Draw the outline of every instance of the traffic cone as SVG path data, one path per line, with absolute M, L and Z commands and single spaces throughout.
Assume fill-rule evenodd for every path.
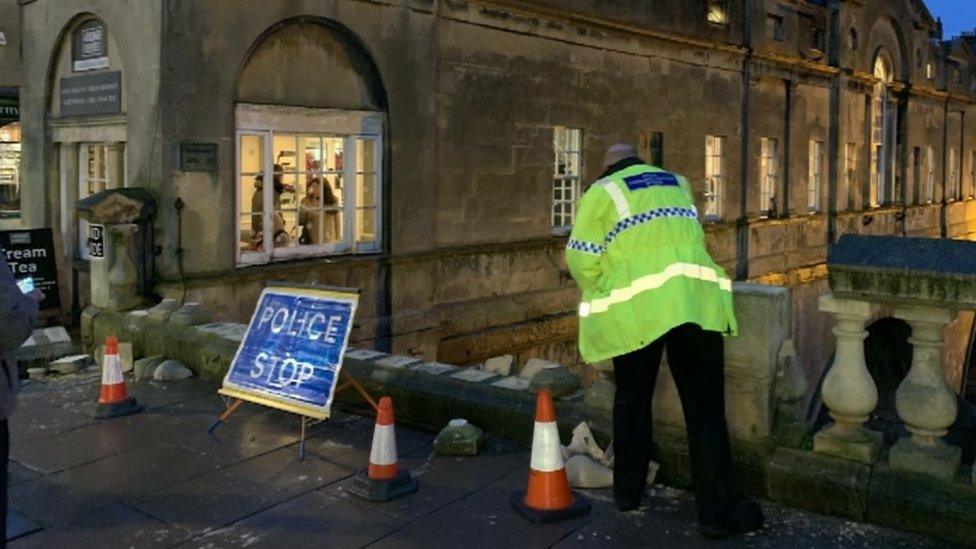
M 570 488 L 563 460 L 553 399 L 548 389 L 543 389 L 538 392 L 529 476 L 527 490 L 512 493 L 510 500 L 513 507 L 529 520 L 538 523 L 548 523 L 582 516 L 590 511 L 590 502 Z
M 379 404 L 368 468 L 357 473 L 349 487 L 350 492 L 370 501 L 387 501 L 418 490 L 418 483 L 412 479 L 409 471 L 398 468 L 393 405 L 391 397 L 381 397 Z
M 100 395 L 92 413 L 93 417 L 100 419 L 104 419 L 126 415 L 138 412 L 141 408 L 136 399 L 127 395 L 118 349 L 118 342 L 116 336 L 109 336 L 105 342 L 102 370 L 102 381 Z

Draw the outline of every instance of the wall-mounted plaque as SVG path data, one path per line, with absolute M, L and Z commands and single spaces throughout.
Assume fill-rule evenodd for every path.
M 81 24 L 74 30 L 72 38 L 72 71 L 79 72 L 109 68 L 109 62 L 107 44 L 107 30 L 105 24 L 99 20 L 92 20 Z
M 179 144 L 179 160 L 180 170 L 186 172 L 210 172 L 217 171 L 217 156 L 218 148 L 216 143 L 197 143 L 188 142 Z
M 113 72 L 101 73 L 63 78 L 60 81 L 60 116 L 80 116 L 110 114 L 118 114 L 121 110 L 121 74 L 118 70 Z

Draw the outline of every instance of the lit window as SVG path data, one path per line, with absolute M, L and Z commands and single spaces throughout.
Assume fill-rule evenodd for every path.
M 725 162 L 724 158 L 725 148 L 725 138 L 720 136 L 706 136 L 705 157 L 705 172 L 704 215 L 705 219 L 713 221 L 721 218 L 721 202 L 725 179 Z
M 960 172 L 958 164 L 958 151 L 954 148 L 949 149 L 948 168 L 947 195 L 946 199 L 949 201 L 953 201 L 959 199 L 960 181 L 959 182 Z
M 897 107 L 891 96 L 888 87 L 892 79 L 892 74 L 886 59 L 880 55 L 875 59 L 874 74 L 877 80 L 875 85 L 871 102 L 871 113 L 870 184 L 868 205 L 874 207 L 889 203 L 894 192 L 895 155 L 894 155 Z
M 925 199 L 926 203 L 931 203 L 935 201 L 935 152 L 933 147 L 926 147 L 926 180 Z
M 709 0 L 707 8 L 707 20 L 709 24 L 720 26 L 728 26 L 728 5 L 726 0 Z
M 582 130 L 574 128 L 554 127 L 554 164 L 553 197 L 551 217 L 552 226 L 556 228 L 572 226 L 575 216 L 575 205 L 579 197 L 581 165 Z
M 760 212 L 764 217 L 769 216 L 775 213 L 777 209 L 776 202 L 776 191 L 778 174 L 777 163 L 777 151 L 778 143 L 776 139 L 768 138 L 761 138 L 761 145 L 760 170 Z
M 930 62 L 929 61 L 926 65 L 926 78 L 930 80 L 934 79 L 935 77 L 935 71 L 934 64 Z
M 809 146 L 809 165 L 808 188 L 808 206 L 811 213 L 819 212 L 820 206 L 823 173 L 823 141 L 811 140 Z
M 9 218 L 16 218 L 20 216 L 20 164 L 21 148 L 20 137 L 21 131 L 19 122 L 15 121 L 4 125 L 5 121 L 0 117 L 0 219 Z
M 237 164 L 239 191 L 238 206 L 239 263 L 245 264 L 319 255 L 374 252 L 380 248 L 379 213 L 381 154 L 379 123 L 363 120 L 330 132 L 328 116 L 321 121 L 323 131 L 306 133 L 280 132 L 273 129 L 239 131 Z M 353 127 L 374 129 L 376 133 L 344 133 Z

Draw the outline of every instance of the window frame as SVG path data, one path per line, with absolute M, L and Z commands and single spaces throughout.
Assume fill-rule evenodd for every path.
M 718 135 L 706 135 L 705 148 L 705 165 L 703 220 L 711 222 L 721 221 L 722 216 L 722 204 L 726 175 L 726 162 L 725 157 L 726 137 Z M 717 173 L 713 170 L 717 167 Z
M 550 190 L 550 226 L 553 231 L 559 233 L 568 231 L 575 222 L 577 211 L 577 204 L 581 196 L 581 182 L 583 167 L 583 145 L 584 135 L 583 128 L 564 126 L 553 126 L 553 175 Z M 564 174 L 559 174 L 559 164 L 561 154 L 567 159 L 567 168 L 571 158 L 575 160 L 575 172 L 568 170 Z M 558 137 L 560 132 L 566 132 L 565 138 L 566 148 L 561 149 Z M 567 181 L 570 194 L 569 199 L 565 195 Z M 558 186 L 561 196 L 558 200 L 555 195 Z M 557 206 L 562 206 L 562 211 L 557 214 Z M 557 216 L 561 222 L 557 224 Z
M 78 150 L 77 201 L 82 200 L 99 192 L 124 186 L 124 182 L 112 181 L 113 173 L 118 173 L 125 177 L 125 167 L 121 165 L 121 170 L 116 172 L 111 165 L 113 160 L 118 160 L 124 162 L 124 153 L 120 158 L 114 159 L 111 150 L 113 143 L 103 142 L 86 141 L 77 143 Z M 90 223 L 78 216 L 77 223 L 78 234 L 76 251 L 78 259 L 88 261 L 92 260 L 88 246 L 88 230 Z M 104 178 L 87 178 L 87 165 L 92 146 L 104 149 L 103 161 Z M 90 183 L 94 181 L 102 181 L 102 188 L 93 192 L 89 192 Z
M 845 145 L 844 157 L 845 181 L 847 185 L 844 211 L 851 208 L 853 190 L 857 188 L 858 152 L 858 144 L 853 142 L 847 142 Z
M 935 149 L 931 146 L 926 146 L 926 166 L 925 164 L 926 175 L 925 204 L 931 204 L 935 202 L 935 191 L 936 187 L 935 180 Z
M 760 141 L 760 162 L 759 166 L 760 184 L 760 217 L 767 218 L 772 216 L 777 212 L 772 207 L 772 203 L 777 197 L 779 171 L 778 162 L 778 139 L 774 138 L 762 137 Z
M 808 207 L 809 213 L 814 214 L 819 213 L 822 207 L 822 193 L 824 154 L 824 141 L 811 138 L 809 145 L 808 192 Z
M 729 0 L 708 0 L 705 5 L 706 11 L 705 18 L 708 25 L 717 28 L 728 28 L 730 23 L 729 20 Z M 713 13 L 719 13 L 721 16 L 721 20 L 711 18 Z
M 238 104 L 236 111 L 234 187 L 235 213 L 234 227 L 235 261 L 237 268 L 308 258 L 374 254 L 382 251 L 384 230 L 383 220 L 384 174 L 383 168 L 384 154 L 385 114 L 373 111 L 354 111 L 244 104 Z M 241 250 L 242 191 L 241 137 L 245 135 L 261 136 L 263 143 L 263 175 L 265 181 L 274 181 L 273 139 L 276 134 L 298 137 L 343 138 L 343 161 L 342 176 L 345 183 L 342 189 L 342 238 L 339 242 L 276 248 L 273 241 L 274 211 L 273 184 L 263 186 L 262 237 L 262 249 L 258 251 Z M 357 141 L 365 139 L 374 141 L 374 206 L 363 208 L 358 204 L 357 167 L 358 156 Z M 373 241 L 357 242 L 357 211 L 374 208 L 374 237 Z M 300 208 L 296 202 L 296 213 Z
M 964 199 L 973 199 L 976 194 L 976 149 L 971 149 L 969 157 L 969 177 L 968 186 L 965 190 L 964 195 Z
M 946 199 L 947 202 L 952 202 L 960 199 L 960 174 L 958 153 L 956 148 L 950 148 L 948 152 L 947 196 Z

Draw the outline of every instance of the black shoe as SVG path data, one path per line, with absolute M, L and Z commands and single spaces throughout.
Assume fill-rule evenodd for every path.
M 742 501 L 736 504 L 729 510 L 728 515 L 721 520 L 714 522 L 702 522 L 701 527 L 702 535 L 708 539 L 716 540 L 723 539 L 736 535 L 748 533 L 762 529 L 764 525 L 764 516 L 760 506 L 753 502 Z

